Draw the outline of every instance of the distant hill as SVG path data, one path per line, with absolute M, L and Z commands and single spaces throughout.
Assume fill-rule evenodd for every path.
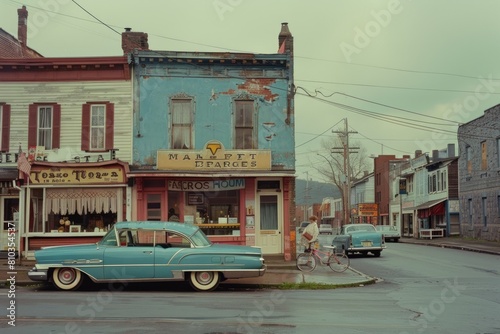
M 323 198 L 328 197 L 340 198 L 340 193 L 336 186 L 332 184 L 325 183 L 314 181 L 309 181 L 298 179 L 296 179 L 296 205 L 301 205 L 317 203 L 322 203 Z

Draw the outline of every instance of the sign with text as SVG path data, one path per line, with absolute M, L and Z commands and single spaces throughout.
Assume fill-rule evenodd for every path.
M 220 180 L 215 179 L 215 180 L 188 181 L 186 180 L 168 180 L 168 190 L 173 191 L 221 191 L 243 189 L 245 188 L 245 179 L 234 179 Z
M 358 216 L 369 216 L 373 217 L 374 216 L 378 216 L 378 204 L 376 203 L 359 203 L 358 206 Z
M 125 183 L 126 179 L 124 171 L 122 168 L 113 168 L 91 167 L 84 168 L 48 167 L 49 168 L 36 169 L 32 169 L 30 173 L 30 184 L 34 185 L 49 184 L 53 185 L 58 184 L 70 185 L 87 184 L 108 184 Z
M 205 145 L 204 149 L 200 151 L 186 150 L 161 150 L 157 151 L 157 170 L 193 170 L 206 171 L 249 170 L 271 170 L 271 150 L 225 150 L 222 144 L 217 141 L 210 141 Z

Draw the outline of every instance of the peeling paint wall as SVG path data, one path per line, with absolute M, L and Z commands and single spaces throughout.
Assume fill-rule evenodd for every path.
M 295 170 L 293 97 L 289 98 L 291 83 L 286 55 L 269 55 L 270 60 L 257 59 L 247 61 L 231 62 L 215 57 L 198 59 L 194 53 L 192 58 L 175 59 L 158 56 L 150 52 L 146 55 L 139 53 L 134 66 L 134 100 L 137 101 L 134 109 L 134 143 L 133 164 L 144 168 L 156 166 L 156 151 L 162 149 L 171 149 L 170 138 L 171 134 L 170 130 L 171 114 L 169 108 L 170 99 L 176 97 L 185 97 L 192 98 L 194 102 L 194 115 L 193 130 L 194 150 L 200 150 L 209 140 L 218 140 L 228 149 L 234 149 L 234 100 L 238 98 L 250 99 L 254 100 L 256 111 L 255 123 L 258 149 L 272 150 L 272 161 L 273 169 L 282 170 Z

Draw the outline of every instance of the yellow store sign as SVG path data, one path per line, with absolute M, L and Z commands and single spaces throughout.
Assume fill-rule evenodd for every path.
M 120 183 L 124 183 L 126 178 L 122 168 L 66 168 L 51 168 L 36 170 L 31 169 L 30 176 L 30 184 L 36 185 L 40 184 L 53 185 L 57 184 L 58 185 L 64 184 L 68 185 L 87 184 L 99 184 Z
M 236 170 L 271 170 L 271 150 L 225 150 L 222 144 L 217 141 L 211 141 L 206 144 L 204 149 L 200 151 L 186 150 L 159 150 L 157 153 L 157 170 L 208 170 L 213 171 Z

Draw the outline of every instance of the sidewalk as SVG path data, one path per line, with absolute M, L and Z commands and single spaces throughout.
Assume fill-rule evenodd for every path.
M 496 255 L 500 255 L 500 242 L 489 241 L 459 237 L 446 237 L 442 238 L 425 239 L 405 238 L 401 238 L 400 241 L 402 243 L 408 243 L 445 248 L 450 248 L 476 252 L 485 253 Z
M 286 262 L 279 256 L 265 256 L 268 269 L 265 275 L 257 278 L 239 279 L 228 280 L 221 283 L 241 286 L 258 287 L 270 287 L 282 285 L 284 283 L 310 283 L 325 284 L 339 286 L 358 286 L 375 283 L 375 278 L 366 275 L 358 271 L 354 268 L 350 268 L 342 273 L 333 272 L 329 267 L 322 265 L 318 265 L 314 271 L 309 273 L 304 273 L 296 269 L 294 260 Z M 451 248 L 469 251 L 500 255 L 500 242 L 495 242 L 457 237 L 446 237 L 444 238 L 423 239 L 405 238 L 401 238 L 400 243 L 408 243 L 445 248 Z M 15 268 L 15 273 L 16 285 L 25 285 L 38 284 L 28 279 L 27 272 L 34 266 L 34 261 L 26 260 L 22 260 L 22 264 L 16 263 Z M 0 259 L 0 288 L 3 287 L 3 283 L 10 277 L 6 259 Z

